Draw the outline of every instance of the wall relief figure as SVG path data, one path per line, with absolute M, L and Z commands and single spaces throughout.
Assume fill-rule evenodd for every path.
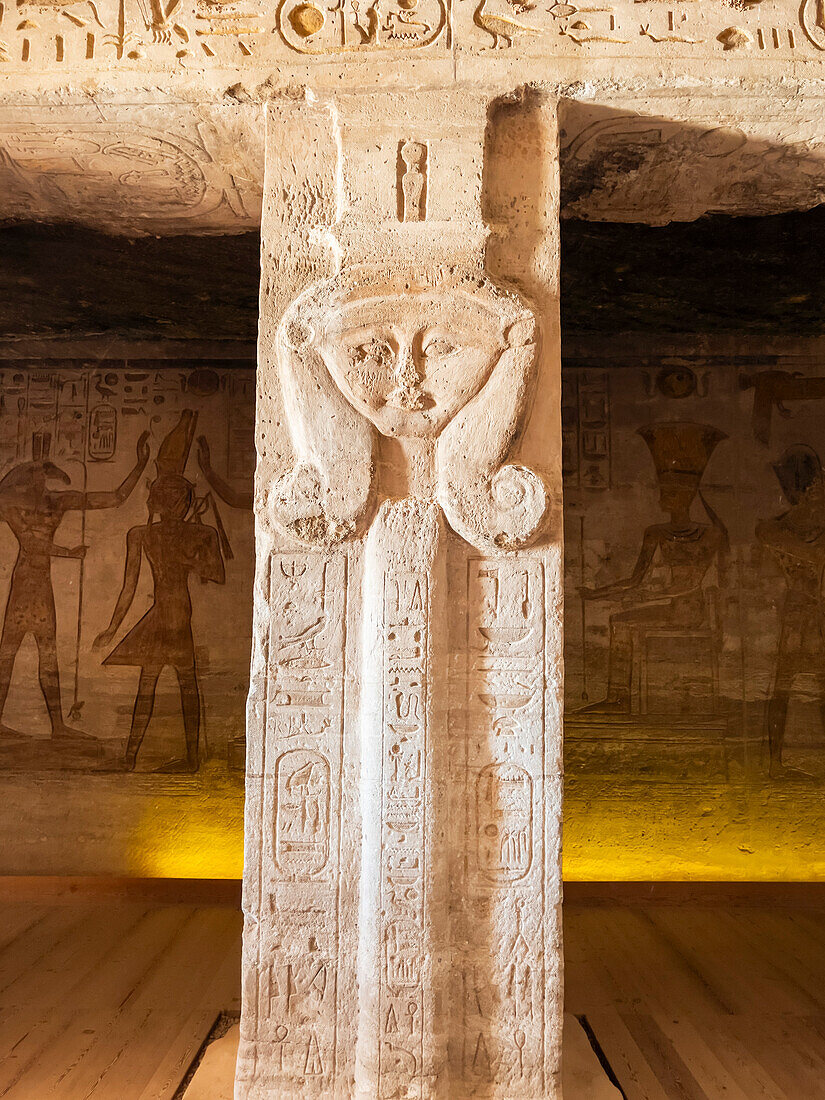
M 311 287 L 288 308 L 277 333 L 280 375 L 295 458 L 293 468 L 270 490 L 270 514 L 279 528 L 305 543 L 331 545 L 356 533 L 374 509 L 377 436 L 403 441 L 408 457 L 413 496 L 435 496 L 454 531 L 480 550 L 513 549 L 526 545 L 536 534 L 546 511 L 546 492 L 540 477 L 524 466 L 503 464 L 526 410 L 535 360 L 535 318 L 517 297 L 478 275 L 449 268 L 433 275 L 410 271 L 391 276 L 352 271 Z
M 786 590 L 781 614 L 779 640 L 772 688 L 767 710 L 770 776 L 799 775 L 799 770 L 786 767 L 782 759 L 790 694 L 796 675 L 810 672 L 817 677 L 820 709 L 825 722 L 825 639 L 823 635 L 822 586 L 825 569 L 825 487 L 820 459 L 813 449 L 805 445 L 796 445 L 787 449 L 773 468 L 790 508 L 775 518 L 760 522 L 755 530 L 757 538 L 775 557 L 785 576 Z
M 634 666 L 634 651 L 655 630 L 677 631 L 705 638 L 712 644 L 718 610 L 711 606 L 712 593 L 704 581 L 714 562 L 721 581 L 724 577 L 729 549 L 728 532 L 699 489 L 702 477 L 713 450 L 727 435 L 711 426 L 685 422 L 664 422 L 638 429 L 653 458 L 660 490 L 660 508 L 670 516 L 667 522 L 649 526 L 644 533 L 640 552 L 631 576 L 597 588 L 581 587 L 582 600 L 613 599 L 627 600 L 628 608 L 610 615 L 608 688 L 605 699 L 579 709 L 578 713 L 630 715 Z M 651 570 L 659 562 L 666 567 L 669 577 L 662 587 L 651 584 Z M 710 523 L 696 522 L 690 515 L 697 493 Z
M 14 466 L 0 481 L 0 518 L 8 524 L 18 543 L 18 554 L 13 568 L 0 639 L 0 721 L 6 704 L 16 657 L 22 643 L 29 634 L 33 635 L 38 648 L 38 678 L 48 712 L 52 739 L 94 740 L 91 736 L 67 725 L 63 713 L 57 650 L 57 623 L 51 573 L 52 558 L 84 558 L 87 546 L 63 547 L 55 542 L 57 531 L 67 513 L 118 507 L 126 501 L 136 486 L 149 458 L 148 432 L 140 436 L 134 467 L 115 490 L 87 492 L 58 486 L 69 486 L 72 480 L 65 471 L 43 456 L 49 450 L 38 443 L 41 458 Z M 0 737 L 25 738 L 25 734 L 0 724 Z
M 221 500 L 232 507 L 251 512 L 253 505 L 253 494 L 251 489 L 239 489 L 229 484 L 212 466 L 211 451 L 208 441 L 202 434 L 197 441 L 197 460 L 200 469 L 211 488 Z
M 194 772 L 198 770 L 201 705 L 191 621 L 192 609 L 189 580 L 193 573 L 203 580 L 224 584 L 225 572 L 218 529 L 201 521 L 206 502 L 195 499 L 194 485 L 183 476 L 195 430 L 196 414 L 184 409 L 176 426 L 166 436 L 157 454 L 157 474 L 148 491 L 149 522 L 132 528 L 127 535 L 123 584 L 108 628 L 96 638 L 96 647 L 107 647 L 114 639 L 135 598 L 144 556 L 149 563 L 153 584 L 152 606 L 103 661 L 104 665 L 139 666 L 140 676 L 125 757 L 125 768 L 132 771 L 152 715 L 158 681 L 162 670 L 169 665 L 175 670 L 179 686 L 185 737 L 185 756 L 160 767 L 160 772 Z
M 739 389 L 744 390 L 753 389 L 754 395 L 751 421 L 754 438 L 765 446 L 770 445 L 774 410 L 784 419 L 789 419 L 794 415 L 784 402 L 818 400 L 825 398 L 825 377 L 804 377 L 798 372 L 772 369 L 753 372 L 742 372 L 739 376 Z

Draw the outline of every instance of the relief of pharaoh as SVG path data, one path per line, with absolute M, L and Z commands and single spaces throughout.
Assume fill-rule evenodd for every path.
M 280 529 L 306 543 L 330 545 L 357 533 L 373 511 L 378 497 L 436 499 L 454 531 L 480 550 L 515 549 L 528 544 L 538 531 L 547 507 L 546 489 L 537 474 L 523 466 L 503 464 L 526 415 L 535 365 L 536 318 L 523 301 L 477 274 L 449 269 L 428 278 L 419 272 L 400 271 L 394 276 L 352 272 L 313 286 L 290 305 L 277 332 L 277 352 L 287 417 L 295 455 L 293 468 L 272 486 L 268 512 Z
M 579 590 L 583 600 L 622 599 L 629 606 L 610 615 L 608 683 L 607 698 L 579 709 L 579 713 L 627 715 L 631 710 L 631 688 L 634 636 L 646 630 L 665 629 L 697 630 L 708 627 L 706 576 L 715 563 L 720 584 L 724 578 L 729 551 L 729 537 L 726 527 L 708 503 L 700 487 L 705 469 L 716 446 L 728 436 L 713 426 L 684 422 L 664 422 L 637 429 L 651 453 L 659 486 L 659 506 L 668 515 L 668 521 L 647 526 L 636 563 L 630 576 L 596 588 L 584 587 Z M 710 523 L 695 522 L 691 513 L 697 495 Z M 663 564 L 667 577 L 663 584 L 654 583 L 654 565 Z

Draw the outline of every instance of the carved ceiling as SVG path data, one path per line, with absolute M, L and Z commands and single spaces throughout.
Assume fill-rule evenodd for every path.
M 80 224 L 109 233 L 131 236 L 247 232 L 260 226 L 263 173 L 263 127 L 261 103 L 228 102 L 224 105 L 184 105 L 102 108 L 98 105 L 0 109 L 0 224 L 28 221 Z M 606 106 L 584 102 L 563 103 L 561 122 L 562 217 L 587 220 L 658 225 L 719 213 L 749 216 L 808 209 L 821 203 L 825 194 L 825 147 L 817 101 L 792 108 L 773 107 L 763 100 L 675 99 Z
M 102 111 L 96 107 L 7 109 L 0 114 L 0 222 L 36 221 L 77 223 L 112 233 L 130 235 L 229 232 L 240 233 L 260 226 L 263 168 L 263 122 L 260 111 L 199 107 L 144 107 Z
M 693 118 L 654 114 L 657 104 L 650 103 L 650 113 L 575 103 L 563 111 L 561 147 L 563 217 L 596 221 L 633 222 L 660 225 L 675 221 L 692 221 L 707 214 L 722 213 L 740 216 L 766 215 L 815 207 L 825 198 L 825 141 L 817 108 L 783 117 L 763 112 L 757 100 L 720 111 L 711 104 L 699 104 Z

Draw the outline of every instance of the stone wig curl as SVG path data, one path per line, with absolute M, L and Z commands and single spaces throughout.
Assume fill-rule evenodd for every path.
M 516 437 L 526 411 L 536 359 L 534 314 L 521 299 L 480 275 L 450 268 L 432 274 L 404 271 L 389 276 L 356 270 L 311 286 L 289 306 L 278 328 L 276 348 L 287 422 L 294 451 L 294 466 L 271 487 L 268 514 L 279 529 L 309 545 L 331 545 L 355 534 L 369 516 L 373 505 L 375 426 L 348 401 L 332 378 L 318 346 L 337 311 L 362 299 L 408 298 L 446 291 L 488 312 L 501 336 L 501 349 L 485 382 L 435 437 L 436 496 L 452 529 L 473 546 L 483 551 L 517 549 L 529 543 L 539 530 L 547 508 L 546 486 L 530 468 L 503 463 Z

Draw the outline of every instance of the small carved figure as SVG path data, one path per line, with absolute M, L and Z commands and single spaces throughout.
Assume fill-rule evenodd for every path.
M 581 587 L 582 600 L 615 598 L 638 592 L 634 608 L 611 615 L 608 684 L 606 699 L 581 708 L 579 712 L 629 714 L 633 634 L 637 631 L 667 626 L 687 629 L 705 627 L 708 617 L 703 581 L 714 561 L 721 576 L 725 571 L 729 546 L 728 532 L 700 491 L 701 478 L 714 448 L 728 436 L 712 426 L 672 421 L 638 429 L 653 457 L 660 488 L 660 507 L 671 516 L 668 522 L 647 527 L 636 564 L 629 577 L 598 588 Z M 670 580 L 661 588 L 643 588 L 658 555 L 670 571 Z M 697 523 L 690 518 L 691 506 L 698 493 L 711 524 Z
M 51 574 L 51 561 L 54 557 L 83 559 L 87 546 L 68 548 L 55 545 L 56 532 L 67 512 L 117 507 L 126 501 L 134 489 L 149 458 L 148 432 L 138 440 L 135 466 L 120 485 L 112 491 L 85 492 L 69 489 L 55 490 L 50 483 L 70 484 L 69 476 L 50 461 L 43 459 L 15 466 L 0 482 L 0 518 L 8 524 L 18 543 L 18 554 L 13 568 L 0 641 L 0 719 L 5 706 L 16 656 L 22 642 L 30 632 L 34 637 L 38 648 L 40 686 L 48 709 L 52 738 L 81 738 L 89 736 L 65 725 L 62 708 L 56 638 L 56 616 Z M 15 731 L 0 724 L 0 736 L 21 736 Z
M 527 25 L 503 15 L 488 13 L 486 9 L 488 0 L 482 0 L 474 12 L 473 20 L 477 26 L 492 36 L 493 40 L 493 49 L 498 48 L 502 42 L 506 47 L 510 47 L 516 38 L 535 36 L 543 33 L 538 29 Z
M 790 693 L 797 674 L 811 672 L 818 676 L 820 708 L 825 721 L 825 643 L 822 584 L 825 573 L 825 488 L 820 458 L 809 446 L 797 445 L 788 449 L 773 467 L 791 509 L 776 517 L 759 523 L 755 531 L 758 541 L 773 553 L 785 576 L 786 590 L 780 621 L 780 632 L 773 684 L 767 710 L 767 719 L 771 778 L 801 773 L 787 767 L 782 760 Z
M 405 166 L 401 178 L 401 221 L 406 222 L 418 222 L 426 220 L 426 174 L 427 146 L 422 142 L 406 141 L 401 144 L 399 155 Z
M 416 40 L 425 35 L 429 35 L 432 30 L 432 24 L 416 17 L 415 12 L 419 0 L 399 0 L 400 11 L 388 13 L 383 28 L 388 34 L 389 39 Z
M 153 580 L 153 603 L 147 612 L 103 661 L 105 665 L 140 666 L 140 676 L 125 759 L 126 768 L 133 771 L 141 744 L 152 715 L 158 679 L 165 666 L 174 667 L 179 684 L 186 745 L 186 758 L 175 759 L 158 770 L 166 772 L 195 772 L 199 765 L 198 756 L 201 710 L 191 623 L 192 609 L 188 578 L 193 572 L 203 580 L 224 584 L 225 572 L 217 529 L 201 523 L 192 483 L 183 476 L 194 427 L 194 414 L 185 409 L 179 422 L 162 443 L 157 458 L 158 475 L 150 486 L 148 500 L 149 522 L 128 531 L 123 584 L 108 628 L 96 638 L 95 647 L 109 646 L 130 609 L 137 590 L 143 557 L 148 560 Z
M 291 305 L 280 326 L 278 347 L 286 408 L 296 454 L 295 466 L 272 487 L 269 514 L 288 534 L 310 544 L 330 545 L 351 535 L 363 519 L 372 499 L 375 435 L 397 440 L 406 453 L 411 496 L 436 497 L 453 529 L 473 545 L 485 549 L 506 549 L 525 545 L 536 534 L 548 503 L 544 485 L 532 470 L 504 463 L 524 412 L 535 358 L 535 319 L 523 302 L 478 275 L 457 269 L 430 277 L 410 270 L 388 278 L 355 271 L 311 288 Z
M 172 30 L 171 17 L 180 5 L 180 0 L 170 0 L 164 5 L 163 0 L 149 0 L 150 13 L 144 17 L 146 28 L 152 32 L 153 41 L 157 43 L 172 44 Z
M 297 875 L 315 873 L 323 867 L 329 855 L 329 810 L 330 786 L 328 761 L 318 753 L 298 749 L 287 751 L 277 762 L 276 842 L 275 847 L 276 858 L 281 868 Z
M 361 20 L 358 0 L 353 0 L 352 4 L 353 16 L 353 24 L 359 33 L 361 41 L 359 45 L 373 46 L 378 44 L 381 15 L 380 11 L 379 0 L 374 0 L 367 10 L 366 27 Z

